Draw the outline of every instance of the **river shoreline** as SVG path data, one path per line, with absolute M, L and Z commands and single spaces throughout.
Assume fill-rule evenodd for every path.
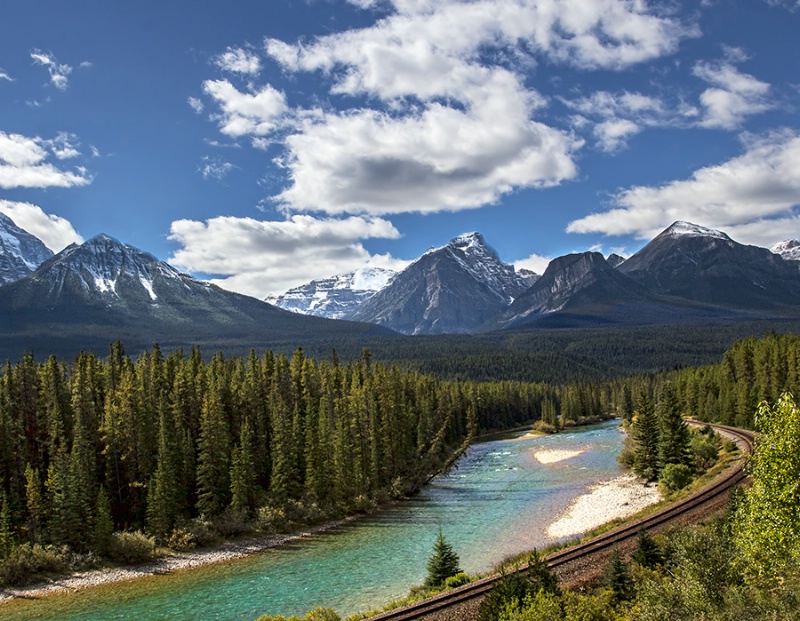
M 647 484 L 633 474 L 626 474 L 607 481 L 591 486 L 589 492 L 577 498 L 563 514 L 546 528 L 546 535 L 555 538 L 565 538 L 581 535 L 613 520 L 627 518 L 664 499 L 656 484 Z
M 0 605 L 15 599 L 35 599 L 66 592 L 74 592 L 92 587 L 133 580 L 144 577 L 165 574 L 230 561 L 327 531 L 357 518 L 351 517 L 339 520 L 331 521 L 293 533 L 255 537 L 234 541 L 229 541 L 214 547 L 188 551 L 171 551 L 167 554 L 148 562 L 136 565 L 102 568 L 78 572 L 51 580 L 18 587 L 0 588 Z
M 226 562 L 332 529 L 356 518 L 328 522 L 293 534 L 267 536 L 225 543 L 216 547 L 194 551 L 174 552 L 147 563 L 134 566 L 107 568 L 80 572 L 50 581 L 21 587 L 0 589 L 0 604 L 16 599 L 40 598 L 66 592 L 73 592 L 97 586 L 132 580 L 148 576 L 188 570 L 193 568 Z M 646 486 L 633 475 L 624 475 L 591 487 L 588 493 L 577 498 L 563 515 L 548 527 L 547 534 L 552 537 L 562 538 L 584 533 L 611 520 L 627 517 L 660 500 L 661 496 L 656 488 Z

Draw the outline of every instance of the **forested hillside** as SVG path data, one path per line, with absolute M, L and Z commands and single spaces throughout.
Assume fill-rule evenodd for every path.
M 761 338 L 750 337 L 737 342 L 722 356 L 718 364 L 675 370 L 657 374 L 646 374 L 622 380 L 626 394 L 639 395 L 643 391 L 651 397 L 660 394 L 667 383 L 674 384 L 683 414 L 703 421 L 723 423 L 753 429 L 755 413 L 760 402 L 775 403 L 782 393 L 800 394 L 800 334 L 777 334 L 773 332 Z M 627 408 L 621 405 L 621 414 L 631 414 L 634 403 L 629 398 Z

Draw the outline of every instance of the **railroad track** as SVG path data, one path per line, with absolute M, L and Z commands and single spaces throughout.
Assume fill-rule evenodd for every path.
M 545 559 L 550 567 L 554 569 L 571 562 L 587 557 L 636 537 L 641 530 L 651 530 L 677 519 L 729 492 L 732 488 L 740 484 L 747 476 L 744 470 L 745 456 L 734 466 L 704 488 L 681 500 L 655 513 L 597 536 L 587 541 L 549 555 Z M 493 575 L 417 603 L 370 617 L 369 621 L 408 621 L 425 617 L 482 596 L 491 589 L 502 576 Z M 751 453 L 754 441 L 754 432 L 728 426 L 711 424 L 722 435 L 734 440 L 745 454 Z M 529 568 L 524 564 L 511 571 L 524 572 Z

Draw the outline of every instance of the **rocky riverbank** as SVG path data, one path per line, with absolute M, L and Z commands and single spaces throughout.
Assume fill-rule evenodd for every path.
M 115 567 L 78 572 L 65 577 L 17 588 L 0 588 L 0 604 L 15 598 L 36 598 L 62 592 L 72 592 L 95 586 L 134 579 L 152 575 L 163 574 L 228 561 L 288 543 L 295 540 L 322 532 L 342 524 L 345 520 L 324 523 L 294 534 L 268 536 L 228 542 L 212 548 L 180 552 L 170 552 L 152 561 L 138 565 Z
M 582 534 L 610 521 L 628 517 L 653 504 L 662 500 L 662 495 L 655 484 L 645 484 L 636 476 L 627 474 L 591 487 L 590 492 L 576 499 L 566 512 L 548 527 L 546 531 L 547 535 L 554 538 L 563 538 Z

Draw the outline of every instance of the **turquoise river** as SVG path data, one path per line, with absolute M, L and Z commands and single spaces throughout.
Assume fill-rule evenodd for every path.
M 76 621 L 240 621 L 252 621 L 263 614 L 301 615 L 314 606 L 332 607 L 342 615 L 374 609 L 407 593 L 411 586 L 424 582 L 426 563 L 440 526 L 460 557 L 463 569 L 469 573 L 485 572 L 510 555 L 555 542 L 544 531 L 590 485 L 616 477 L 621 473 L 616 460 L 624 438 L 615 421 L 549 436 L 516 435 L 475 444 L 448 475 L 438 477 L 414 498 L 400 501 L 375 514 L 359 518 L 334 529 L 234 561 L 37 599 L 16 600 L 0 605 L 0 616 L 3 620 Z M 574 456 L 554 463 L 541 463 L 534 455 L 541 451 L 564 451 Z

